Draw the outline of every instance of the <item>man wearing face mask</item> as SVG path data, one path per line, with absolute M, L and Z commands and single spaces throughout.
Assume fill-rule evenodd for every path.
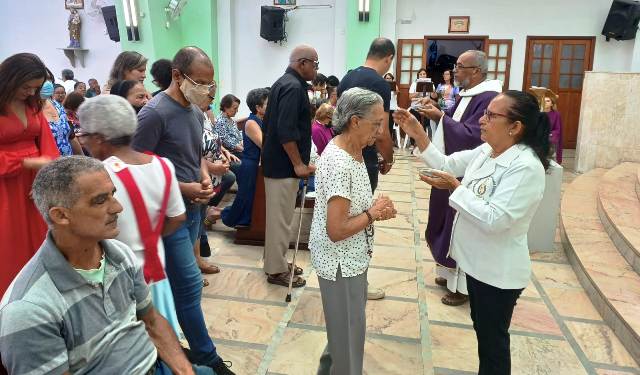
M 138 151 L 149 151 L 169 159 L 174 165 L 177 178 L 186 208 L 187 219 L 174 233 L 163 238 L 166 254 L 166 269 L 174 298 L 178 320 L 190 347 L 190 359 L 193 363 L 211 367 L 218 374 L 234 374 L 217 353 L 216 348 L 208 334 L 201 307 L 202 277 L 195 258 L 193 247 L 198 236 L 201 223 L 201 204 L 206 204 L 213 195 L 212 184 L 202 155 L 203 115 L 199 108 L 210 102 L 209 89 L 214 83 L 214 69 L 211 61 L 204 51 L 197 47 L 184 47 L 178 51 L 172 62 L 172 80 L 169 87 L 152 98 L 138 113 L 138 126 L 131 146 Z

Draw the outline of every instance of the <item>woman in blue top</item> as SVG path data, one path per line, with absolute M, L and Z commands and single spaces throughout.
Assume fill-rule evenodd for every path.
M 83 155 L 81 147 L 77 139 L 75 139 L 75 134 L 72 130 L 67 119 L 66 113 L 63 106 L 55 100 L 53 100 L 54 86 L 52 82 L 47 79 L 40 90 L 40 95 L 44 102 L 43 108 L 43 112 L 49 124 L 53 136 L 61 156 L 67 156 L 75 154 Z
M 250 116 L 246 122 L 243 134 L 243 143 L 244 147 L 241 156 L 241 164 L 236 174 L 238 189 L 236 197 L 232 205 L 224 209 L 221 214 L 221 218 L 224 224 L 229 227 L 246 226 L 250 224 L 256 185 L 256 181 L 262 146 L 262 130 L 264 114 L 266 112 L 269 90 L 265 88 L 258 88 L 250 91 L 247 96 L 246 102 L 251 112 Z

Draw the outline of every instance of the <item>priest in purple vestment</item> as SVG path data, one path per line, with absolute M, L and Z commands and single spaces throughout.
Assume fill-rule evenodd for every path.
M 460 55 L 454 69 L 455 83 L 461 90 L 456 98 L 455 105 L 446 112 L 442 112 L 434 101 L 425 100 L 419 112 L 439 124 L 433 136 L 433 144 L 447 155 L 460 151 L 473 149 L 481 144 L 479 121 L 492 99 L 502 91 L 502 82 L 495 80 L 487 80 L 487 57 L 483 51 L 469 50 Z M 468 300 L 465 274 L 457 266 L 455 261 L 449 257 L 449 248 L 455 212 L 449 205 L 449 191 L 432 188 L 429 203 L 429 214 L 426 232 L 427 242 L 436 263 L 436 284 L 445 287 L 450 291 L 442 298 L 442 303 L 454 306 L 463 304 Z
M 550 122 L 551 127 L 550 136 L 550 141 L 554 148 L 557 163 L 560 164 L 562 163 L 562 122 L 560 114 L 557 110 L 556 97 L 548 96 L 544 96 L 544 110 L 547 114 Z

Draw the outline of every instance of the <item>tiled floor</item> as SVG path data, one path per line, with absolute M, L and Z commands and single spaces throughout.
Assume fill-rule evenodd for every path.
M 379 301 L 370 301 L 367 306 L 367 333 L 364 370 L 366 374 L 473 374 L 477 369 L 476 340 L 469 316 L 469 306 L 449 307 L 439 301 L 445 291 L 434 284 L 434 263 L 424 241 L 424 233 L 428 212 L 429 187 L 417 179 L 416 168 L 420 163 L 407 153 L 398 152 L 395 166 L 389 174 L 381 177 L 378 193 L 390 196 L 398 209 L 398 218 L 376 225 L 375 249 L 369 272 L 369 283 L 385 289 L 387 297 Z M 207 277 L 211 285 L 204 289 L 203 305 L 210 333 L 223 357 L 232 361 L 234 371 L 239 374 L 314 374 L 326 340 L 324 320 L 316 275 L 309 265 L 309 254 L 305 250 L 298 253 L 298 264 L 304 268 L 308 283 L 305 288 L 295 291 L 291 304 L 285 303 L 286 288 L 267 284 L 262 269 L 262 247 L 232 245 L 234 231 L 218 224 L 209 235 L 214 254 L 211 260 L 222 267 L 222 273 Z M 511 341 L 513 374 L 617 374 L 640 374 L 640 369 L 594 308 L 579 283 L 557 239 L 556 252 L 532 253 L 533 273 L 531 283 L 520 298 L 513 317 Z M 566 152 L 565 168 L 572 168 L 572 152 Z M 564 182 L 569 183 L 575 175 L 565 171 Z

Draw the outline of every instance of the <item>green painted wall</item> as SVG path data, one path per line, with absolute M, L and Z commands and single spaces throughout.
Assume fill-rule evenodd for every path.
M 217 35 L 217 0 L 189 0 L 177 20 L 171 21 L 168 28 L 166 15 L 164 9 L 169 1 L 153 0 L 137 0 L 138 10 L 141 15 L 139 19 L 140 41 L 128 41 L 127 37 L 122 0 L 115 1 L 118 20 L 122 50 L 137 51 L 149 59 L 148 70 L 153 62 L 161 58 L 172 59 L 176 52 L 184 46 L 193 45 L 200 47 L 213 59 L 215 69 L 217 66 L 218 46 Z M 144 85 L 149 89 L 155 90 L 150 73 Z
M 347 8 L 346 49 L 346 70 L 355 68 L 363 64 L 370 45 L 373 40 L 380 36 L 380 20 L 381 0 L 370 0 L 370 11 L 369 22 L 362 22 L 358 21 L 358 0 L 348 0 Z

